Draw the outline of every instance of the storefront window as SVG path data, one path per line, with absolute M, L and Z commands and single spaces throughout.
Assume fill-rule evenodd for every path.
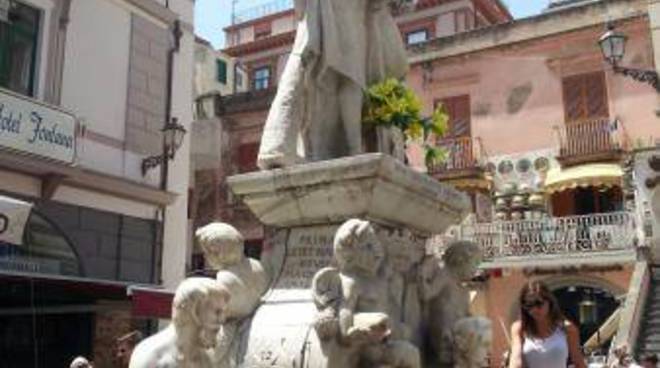
M 0 86 L 21 94 L 32 96 L 34 84 L 36 64 L 36 55 L 40 16 L 39 10 L 14 0 L 9 0 L 9 10 L 5 19 L 0 19 Z
M 78 257 L 69 241 L 57 227 L 39 213 L 33 210 L 26 228 L 23 244 L 19 245 L 0 243 L 0 270 L 20 272 L 74 276 L 82 276 Z

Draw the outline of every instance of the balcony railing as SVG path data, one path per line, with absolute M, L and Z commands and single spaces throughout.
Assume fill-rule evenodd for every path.
M 607 213 L 567 217 L 556 217 L 533 220 L 504 221 L 500 222 L 461 225 L 457 230 L 458 239 L 473 241 L 482 247 L 485 260 L 492 260 L 496 258 L 507 257 L 594 252 L 613 250 L 632 249 L 636 243 L 637 236 L 633 212 L 613 212 Z
M 465 137 L 457 137 L 455 138 L 448 138 L 440 140 L 436 143 L 436 146 L 444 149 L 447 153 L 446 160 L 433 165 L 428 168 L 430 174 L 449 174 L 459 172 L 471 171 L 479 168 L 481 163 L 486 156 L 479 138 Z
M 229 95 L 222 96 L 216 100 L 216 115 L 221 116 L 236 113 L 260 110 L 267 110 L 270 106 L 275 95 L 276 90 L 274 87 L 262 90 L 252 90 Z
M 559 159 L 565 163 L 596 161 L 612 157 L 628 147 L 628 140 L 622 122 L 618 120 L 604 119 L 597 119 L 595 120 L 590 120 L 567 123 L 560 127 L 555 127 L 558 133 L 560 146 Z

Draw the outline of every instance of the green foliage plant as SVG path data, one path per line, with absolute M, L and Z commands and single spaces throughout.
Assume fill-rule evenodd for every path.
M 425 150 L 425 164 L 430 167 L 446 159 L 446 151 L 430 142 L 430 136 L 442 137 L 447 129 L 448 115 L 440 104 L 429 117 L 422 117 L 422 103 L 417 95 L 401 81 L 392 78 L 370 86 L 365 93 L 363 112 L 362 117 L 363 123 L 382 127 L 397 128 L 403 133 L 407 143 L 413 141 L 420 142 Z

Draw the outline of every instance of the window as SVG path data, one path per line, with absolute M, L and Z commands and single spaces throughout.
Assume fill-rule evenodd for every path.
M 406 43 L 409 45 L 425 42 L 428 38 L 428 30 L 424 29 L 420 29 L 422 30 L 413 31 L 406 34 Z
M 227 64 L 224 60 L 218 59 L 216 60 L 217 78 L 218 82 L 225 84 L 227 83 Z
M 601 71 L 597 72 L 576 75 L 564 78 L 562 82 L 565 116 L 566 123 L 609 117 L 609 113 L 607 97 L 607 92 L 604 72 Z
M 243 84 L 243 76 L 242 72 L 236 72 L 234 76 L 235 78 L 235 84 L 237 88 L 242 88 Z
M 254 90 L 264 90 L 269 88 L 270 76 L 270 67 L 261 67 L 254 70 L 253 76 L 253 80 Z
M 459 170 L 474 167 L 475 163 L 474 151 L 472 145 L 470 123 L 471 125 L 470 102 L 469 94 L 445 98 L 437 101 L 435 105 L 442 104 L 446 113 L 448 114 L 448 123 L 447 130 L 441 144 L 448 152 L 448 157 L 444 164 L 446 170 Z
M 32 96 L 33 92 L 36 65 L 37 43 L 40 19 L 40 12 L 36 9 L 13 0 L 10 0 L 6 22 L 0 17 L 0 86 L 21 94 Z
M 469 137 L 471 134 L 471 120 L 470 99 L 469 95 L 461 95 L 459 96 L 449 97 L 436 101 L 436 106 L 441 103 L 444 107 L 445 111 L 448 115 L 448 124 L 446 136 L 455 138 L 458 137 Z

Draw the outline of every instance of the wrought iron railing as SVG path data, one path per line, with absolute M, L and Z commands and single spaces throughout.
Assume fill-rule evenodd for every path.
M 479 138 L 473 138 L 469 137 L 459 137 L 442 139 L 436 142 L 436 146 L 442 148 L 446 153 L 446 159 L 433 165 L 428 168 L 429 173 L 444 173 L 454 171 L 458 171 L 471 169 L 479 167 L 485 158 L 485 153 Z
M 556 127 L 559 136 L 560 152 L 560 156 L 569 157 L 585 156 L 619 151 L 627 148 L 628 142 L 627 136 L 621 121 L 617 119 L 597 119 L 581 121 L 571 122 Z
M 565 217 L 552 217 L 533 220 L 522 220 L 472 224 L 459 226 L 455 235 L 460 239 L 473 241 L 482 247 L 485 259 L 490 260 L 501 257 L 508 257 L 581 252 L 594 252 L 611 250 L 630 249 L 635 246 L 637 237 L 634 214 L 629 212 L 613 212 L 607 213 Z
M 253 90 L 222 96 L 215 101 L 216 105 L 216 115 L 220 116 L 233 113 L 266 109 L 269 107 L 275 94 L 276 90 L 274 87 L 262 90 Z

